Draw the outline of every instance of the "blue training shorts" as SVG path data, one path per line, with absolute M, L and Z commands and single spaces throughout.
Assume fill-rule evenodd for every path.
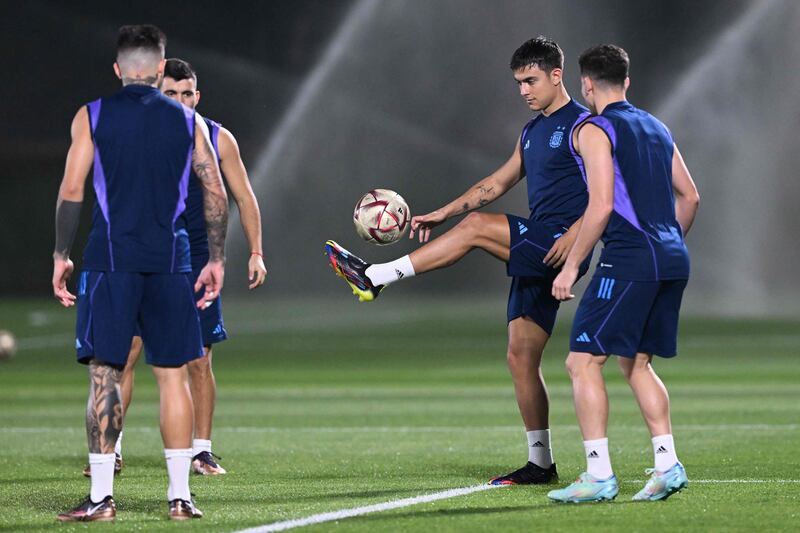
M 224 341 L 228 338 L 224 325 L 221 301 L 221 295 L 217 295 L 210 306 L 204 309 L 198 310 L 200 319 L 203 346 L 207 346 Z M 193 286 L 205 264 L 193 269 L 191 280 Z M 204 289 L 201 288 L 194 296 L 196 302 L 204 295 Z
M 507 272 L 513 279 L 510 287 L 507 310 L 507 318 L 509 322 L 523 316 L 530 318 L 548 334 L 552 332 L 560 302 L 552 296 L 552 282 L 559 271 L 546 265 L 543 261 L 553 244 L 567 229 L 562 227 L 555 227 L 512 215 L 507 215 L 510 232 L 510 251 Z M 591 259 L 591 255 L 582 263 L 579 273 L 579 279 L 587 272 Z
M 77 307 L 76 340 L 77 360 L 86 365 L 92 358 L 120 368 L 126 364 L 133 336 L 140 333 L 143 340 L 148 364 L 169 367 L 180 366 L 203 355 L 200 326 L 190 274 L 173 274 L 85 271 L 80 274 Z
M 674 357 L 677 353 L 677 337 L 679 313 L 683 293 L 688 280 L 646 281 L 630 281 L 605 277 L 595 274 L 588 286 L 577 309 L 572 328 L 570 350 L 576 352 L 633 357 L 638 353 L 654 354 L 663 357 Z

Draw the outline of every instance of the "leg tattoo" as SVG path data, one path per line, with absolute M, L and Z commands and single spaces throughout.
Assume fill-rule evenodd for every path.
M 122 375 L 122 371 L 93 360 L 89 365 L 90 388 L 86 414 L 86 423 L 89 452 L 100 454 L 114 453 L 115 444 L 123 425 L 123 413 L 119 383 Z

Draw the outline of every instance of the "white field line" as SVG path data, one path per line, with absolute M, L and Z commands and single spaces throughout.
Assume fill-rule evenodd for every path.
M 285 433 L 289 432 L 343 434 L 348 433 L 445 433 L 468 432 L 495 432 L 499 431 L 514 432 L 521 432 L 520 426 L 367 426 L 345 427 L 285 427 L 257 426 L 225 427 L 215 427 L 217 432 L 240 433 Z M 711 430 L 722 431 L 761 430 L 793 431 L 800 430 L 800 424 L 691 424 L 673 426 L 676 431 L 706 431 Z M 0 433 L 82 433 L 86 430 L 79 426 L 58 428 L 42 426 L 44 427 L 0 427 Z M 155 426 L 132 426 L 124 431 L 144 433 L 158 433 L 159 429 Z M 613 426 L 611 431 L 628 430 L 640 430 L 641 426 Z M 555 429 L 565 431 L 575 431 L 579 429 L 577 425 L 566 425 Z
M 486 484 L 448 490 L 440 492 L 376 504 L 313 515 L 303 518 L 287 520 L 238 531 L 235 533 L 264 533 L 284 530 L 332 521 L 411 506 L 465 495 L 494 488 L 501 487 Z
M 800 483 L 800 479 L 724 479 L 695 479 L 689 478 L 689 485 L 696 484 L 738 484 L 742 483 L 747 484 L 793 484 Z M 638 484 L 645 483 L 647 480 L 623 480 L 622 483 L 634 483 Z
M 312 515 L 307 517 L 276 522 L 238 531 L 234 533 L 264 533 L 280 531 L 338 520 L 407 507 L 419 504 L 461 496 L 485 490 L 500 487 L 491 485 L 477 485 L 475 486 L 453 489 L 431 494 L 390 501 L 382 503 Z M 703 479 L 699 480 L 690 480 L 689 484 L 737 484 L 741 483 L 758 484 L 775 483 L 779 484 L 794 483 L 800 483 L 800 480 L 772 480 L 738 479 L 722 480 Z M 645 480 L 629 480 L 625 483 L 631 483 L 642 484 Z

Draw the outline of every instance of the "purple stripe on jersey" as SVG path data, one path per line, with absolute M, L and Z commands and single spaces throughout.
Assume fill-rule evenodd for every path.
M 614 167 L 614 210 L 638 230 L 644 232 L 639 222 L 636 214 L 616 157 L 615 155 L 613 159 Z
M 610 121 L 606 118 L 602 116 L 593 116 L 587 121 L 594 124 L 602 129 L 606 133 L 609 138 L 612 145 L 612 152 L 616 150 L 617 138 L 616 133 Z
M 568 142 L 570 151 L 574 158 L 585 183 L 588 183 L 585 170 L 581 156 L 576 151 L 574 147 L 573 138 L 575 128 L 581 124 L 582 124 L 585 119 L 591 115 L 588 111 L 580 114 L 570 130 L 569 135 L 569 142 Z
M 217 160 L 219 164 L 221 157 L 220 156 L 218 142 L 220 125 L 212 121 L 208 121 L 211 122 L 211 126 L 209 130 L 212 146 L 216 154 Z
M 175 272 L 175 259 L 177 235 L 175 231 L 175 223 L 179 216 L 185 211 L 186 205 L 186 199 L 188 195 L 188 187 L 190 174 L 192 166 L 192 162 L 193 142 L 189 148 L 185 167 L 179 183 L 179 196 L 175 211 L 172 220 L 173 242 L 172 253 L 171 272 Z
M 604 327 L 632 285 L 633 282 L 628 282 L 628 284 L 622 293 L 618 298 L 614 305 L 607 315 L 603 321 L 601 325 L 593 337 L 595 341 L 600 348 L 602 352 L 606 353 L 606 351 L 599 339 L 599 336 Z
M 172 221 L 173 243 L 172 249 L 171 272 L 174 273 L 175 269 L 175 260 L 177 236 L 175 230 L 175 223 L 177 219 L 185 210 L 185 202 L 188 195 L 188 186 L 189 178 L 192 166 L 192 154 L 194 146 L 195 124 L 195 119 L 196 115 L 193 109 L 183 105 L 182 106 L 191 142 L 189 148 L 185 167 L 179 183 L 179 196 Z
M 114 263 L 113 248 L 111 238 L 111 228 L 107 192 L 107 182 L 101 160 L 100 153 L 95 134 L 99 119 L 99 115 L 101 110 L 102 100 L 98 99 L 88 104 L 91 130 L 94 146 L 93 177 L 93 185 L 95 190 L 97 201 L 106 223 L 107 227 L 107 238 L 111 272 L 115 270 Z
M 195 112 L 192 108 L 182 105 L 188 131 L 191 139 L 194 139 L 195 131 Z

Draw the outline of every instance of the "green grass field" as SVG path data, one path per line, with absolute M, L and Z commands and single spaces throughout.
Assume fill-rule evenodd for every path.
M 219 346 L 214 364 L 219 386 L 214 445 L 230 474 L 214 478 L 191 478 L 197 504 L 206 514 L 204 520 L 177 524 L 166 520 L 166 473 L 157 422 L 157 394 L 150 371 L 141 364 L 132 407 L 126 419 L 124 445 L 125 469 L 114 484 L 119 516 L 114 526 L 56 524 L 55 514 L 75 504 L 88 492 L 88 482 L 79 474 L 87 458 L 83 422 L 87 385 L 86 370 L 74 362 L 72 332 L 74 312 L 62 309 L 53 301 L 5 301 L 0 304 L 0 329 L 12 329 L 20 339 L 20 352 L 10 361 L 0 362 L 0 503 L 0 529 L 13 531 L 107 529 L 118 531 L 200 530 L 227 531 L 477 484 L 523 464 L 528 453 L 505 363 L 504 302 L 463 300 L 443 303 L 399 301 L 388 296 L 371 305 L 359 305 L 344 297 L 326 302 L 227 302 L 226 314 L 231 340 Z M 679 358 L 656 365 L 671 392 L 676 447 L 690 477 L 690 488 L 665 502 L 633 504 L 629 498 L 641 487 L 652 458 L 649 439 L 632 396 L 612 363 L 606 370 L 611 406 L 609 435 L 615 471 L 623 484 L 615 503 L 563 507 L 546 501 L 547 487 L 509 487 L 308 527 L 312 531 L 483 530 L 618 531 L 775 531 L 800 529 L 800 322 L 686 320 L 682 327 Z M 562 481 L 569 481 L 585 467 L 564 364 L 567 325 L 561 323 L 546 352 L 545 373 L 550 389 L 554 449 Z M 567 318 L 575 309 L 571 303 L 562 314 Z

